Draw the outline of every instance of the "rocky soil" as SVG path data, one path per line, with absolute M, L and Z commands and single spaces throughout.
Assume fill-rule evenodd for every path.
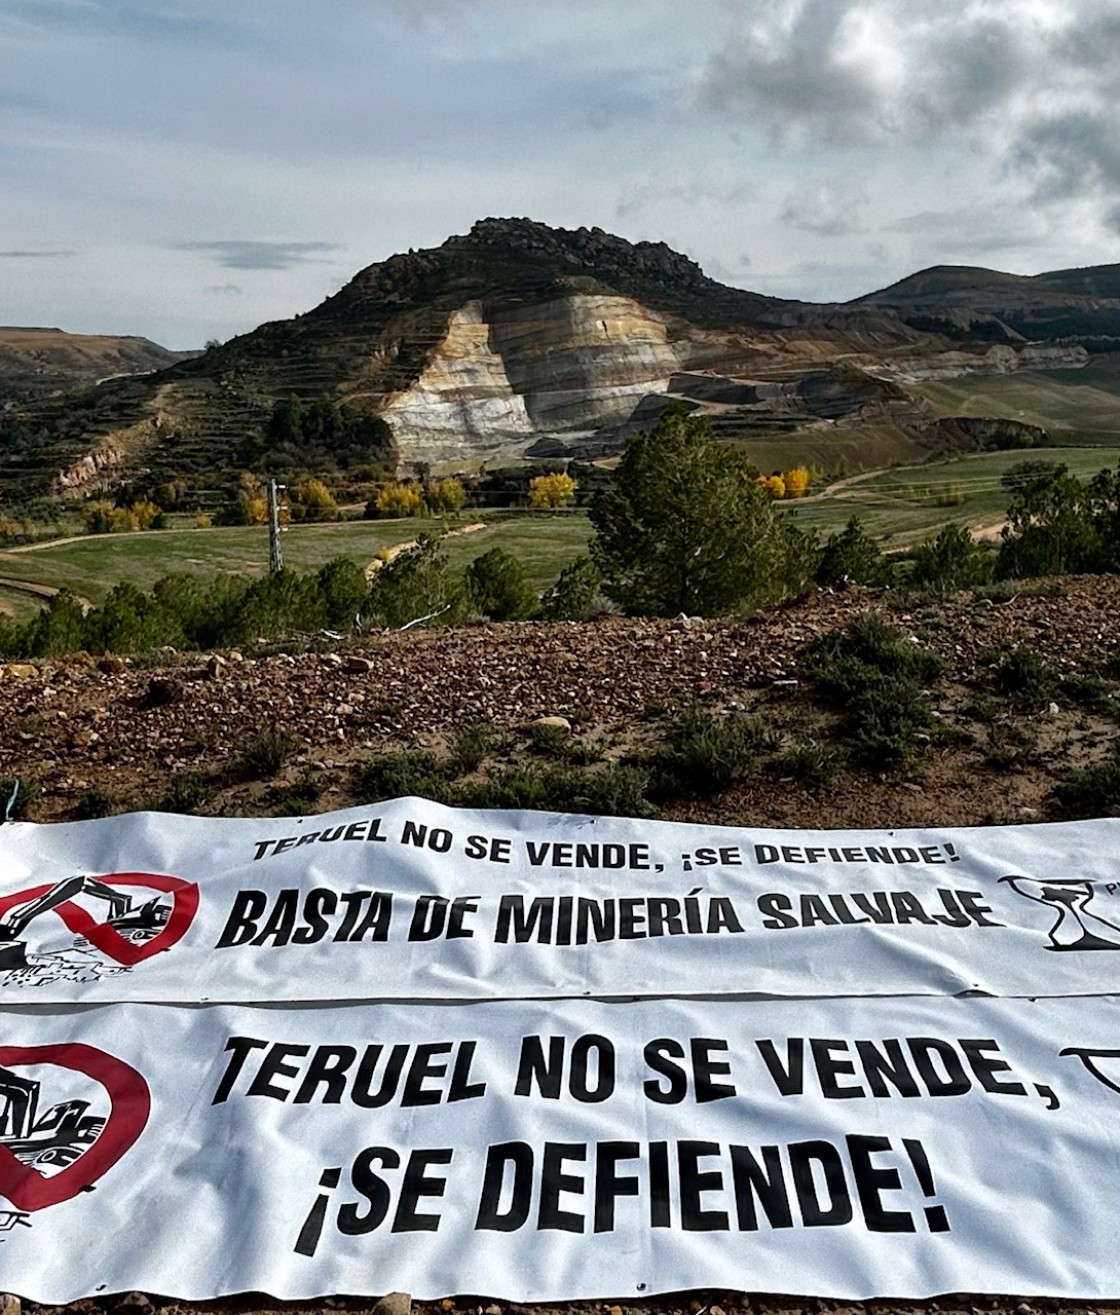
M 718 797 L 670 804 L 665 816 L 713 822 L 835 827 L 976 825 L 1046 819 L 1054 782 L 1072 768 L 1101 760 L 1117 730 L 1113 716 L 1059 696 L 1041 709 L 1024 710 L 994 691 L 992 672 L 1001 652 L 1029 645 L 1062 677 L 1099 675 L 1120 650 L 1120 578 L 1080 578 L 1033 593 L 914 601 L 860 590 L 819 594 L 743 621 L 606 619 L 585 625 L 520 623 L 380 635 L 343 643 L 325 638 L 315 651 L 203 656 L 166 652 L 150 660 L 88 657 L 0 665 L 0 775 L 24 778 L 36 791 L 28 816 L 43 822 L 71 818 L 92 789 L 121 806 L 136 807 L 165 797 L 183 772 L 221 776 L 222 787 L 200 812 L 268 812 L 285 783 L 315 774 L 318 812 L 360 802 L 354 770 L 376 752 L 437 747 L 464 727 L 483 722 L 514 731 L 541 716 L 562 716 L 609 761 L 628 757 L 689 705 L 755 712 L 778 738 L 835 743 L 835 712 L 819 705 L 800 665 L 805 644 L 865 611 L 874 611 L 942 657 L 946 670 L 929 691 L 944 731 L 903 771 L 880 775 L 844 770 L 824 789 L 764 774 Z M 268 727 L 292 738 L 296 748 L 276 776 L 264 781 L 233 770 L 248 743 Z
M 607 620 L 585 625 L 509 625 L 384 635 L 295 654 L 201 656 L 166 653 L 155 662 L 88 658 L 0 665 L 0 776 L 19 776 L 38 785 L 28 816 L 44 821 L 71 818 L 92 789 L 126 807 L 164 796 L 177 772 L 216 772 L 235 762 L 262 727 L 275 727 L 298 739 L 298 751 L 272 779 L 234 779 L 200 810 L 219 814 L 271 811 L 285 780 L 313 770 L 323 784 L 317 811 L 356 803 L 356 769 L 376 751 L 441 745 L 462 727 L 485 721 L 515 731 L 541 715 L 569 718 L 575 737 L 600 744 L 609 759 L 630 755 L 678 710 L 698 702 L 718 711 L 752 710 L 784 737 L 813 736 L 826 745 L 835 733 L 836 712 L 816 702 L 800 659 L 807 642 L 872 610 L 942 656 L 946 670 L 929 691 L 944 728 L 903 772 L 877 774 L 845 769 L 826 787 L 764 774 L 715 798 L 672 802 L 665 816 L 718 823 L 842 827 L 979 825 L 1054 817 L 1052 786 L 1069 768 L 1101 760 L 1118 729 L 1108 705 L 1094 711 L 1060 693 L 1042 708 L 1027 712 L 994 690 L 992 673 L 1001 652 L 1029 644 L 1060 676 L 1104 676 L 1113 689 L 1111 660 L 1120 652 L 1120 579 L 1081 578 L 1041 592 L 917 601 L 859 590 L 825 594 L 739 622 Z M 627 1302 L 531 1308 L 533 1315 L 790 1315 L 802 1312 L 881 1315 L 1043 1315 L 1117 1309 L 1106 1303 L 1062 1303 L 1035 1296 L 946 1296 L 930 1302 L 875 1301 L 864 1304 L 710 1290 Z M 309 1306 L 250 1296 L 196 1307 L 131 1293 L 76 1304 L 74 1315 L 184 1315 L 200 1309 L 244 1315 L 314 1310 L 410 1315 L 407 1300 L 381 1303 L 338 1297 Z M 412 1307 L 420 1315 L 529 1315 L 530 1308 L 467 1296 Z

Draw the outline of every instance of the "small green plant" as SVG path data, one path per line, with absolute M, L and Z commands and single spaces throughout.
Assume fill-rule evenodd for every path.
M 477 771 L 494 750 L 497 737 L 496 729 L 490 723 L 475 723 L 462 728 L 456 732 L 450 745 L 449 769 L 452 775 L 458 777 Z
M 938 657 L 873 615 L 861 615 L 843 631 L 830 633 L 811 645 L 806 654 L 806 669 L 823 694 L 841 707 L 840 731 L 843 742 L 853 761 L 872 768 L 896 766 L 912 757 L 921 742 L 919 738 L 934 721 L 922 686 L 935 678 L 942 668 Z
M 1057 690 L 1057 677 L 1038 652 L 1029 646 L 1019 645 L 1000 658 L 994 670 L 994 681 L 998 692 L 1024 711 L 1041 711 L 1051 702 Z
M 1101 717 L 1120 717 L 1120 700 L 1117 699 L 1114 685 L 1100 676 L 1088 674 L 1086 675 L 1067 675 L 1060 678 L 1060 693 L 1068 700 Z
M 724 717 L 696 707 L 683 711 L 663 742 L 646 762 L 652 772 L 655 790 L 659 796 L 678 794 L 701 796 L 718 792 L 754 774 L 772 745 L 770 734 L 760 723 L 740 712 Z
M 988 726 L 986 744 L 983 757 L 984 765 L 994 771 L 1003 772 L 1020 769 L 1033 758 L 1037 745 L 1036 737 L 1026 728 L 1006 723 L 999 723 Z
M 304 769 L 294 780 L 282 786 L 273 787 L 268 797 L 276 816 L 303 816 L 313 811 L 315 805 L 325 789 L 325 783 L 321 775 L 310 769 Z
M 810 738 L 796 741 L 771 757 L 766 766 L 780 778 L 798 781 L 810 787 L 817 787 L 825 785 L 832 781 L 843 762 L 844 755 L 841 749 L 823 744 Z
M 1102 762 L 1091 767 L 1073 770 L 1065 775 L 1055 786 L 1052 796 L 1056 810 L 1061 816 L 1073 819 L 1086 818 L 1110 815 L 1120 804 L 1120 740 L 1114 740 L 1110 747 L 1109 756 Z
M 431 752 L 414 750 L 378 755 L 368 760 L 361 768 L 359 774 L 359 785 L 362 795 L 371 802 L 408 796 L 422 797 L 449 803 L 454 802 L 449 793 L 449 772 L 447 763 Z
M 481 785 L 464 787 L 459 801 L 467 806 L 489 808 L 519 808 L 596 815 L 655 817 L 657 812 L 647 796 L 650 781 L 649 774 L 638 766 L 615 763 L 597 770 L 585 770 L 575 767 L 548 765 L 540 767 L 528 765 L 503 769 Z
M 274 777 L 289 760 L 299 751 L 300 741 L 295 737 L 275 727 L 269 726 L 263 728 L 248 741 L 242 756 L 242 769 L 247 779 L 268 779 Z
M 123 810 L 124 804 L 114 796 L 100 787 L 93 787 L 86 791 L 74 808 L 74 820 L 90 820 L 111 816 Z
M 183 771 L 175 774 L 166 793 L 149 804 L 151 810 L 185 814 L 194 812 L 210 803 L 218 792 L 218 783 L 211 777 L 197 771 Z

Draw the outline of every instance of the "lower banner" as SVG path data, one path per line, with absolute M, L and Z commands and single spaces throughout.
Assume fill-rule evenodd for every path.
M 5 1012 L 0 1073 L 0 1284 L 28 1298 L 53 1304 L 100 1293 L 142 1288 L 193 1301 L 251 1289 L 287 1298 L 406 1290 L 422 1300 L 465 1291 L 520 1301 L 622 1297 L 707 1286 L 857 1299 L 966 1290 L 1103 1299 L 1120 1292 L 1120 1001 L 895 1000 L 495 1003 L 288 1008 L 121 1006 Z

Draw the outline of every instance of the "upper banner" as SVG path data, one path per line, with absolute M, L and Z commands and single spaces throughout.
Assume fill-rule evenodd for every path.
M 1112 1300 L 1120 1287 L 1117 1211 L 1120 1207 L 1120 1005 L 1116 1000 L 910 1000 L 542 1002 L 292 1008 L 110 1006 L 85 1010 L 10 1010 L 3 1015 L 0 1082 L 0 1261 L 5 1289 L 50 1304 L 102 1292 L 143 1289 L 193 1301 L 241 1291 L 266 1291 L 284 1299 L 402 1289 L 425 1301 L 465 1290 L 517 1301 L 623 1298 L 708 1286 L 859 1299 L 973 1290 Z
M 728 994 L 764 996 L 988 993 L 1005 997 L 1120 993 L 1120 820 L 934 831 L 834 832 L 751 830 L 531 813 L 469 812 L 409 799 L 303 819 L 211 819 L 145 813 L 67 825 L 0 827 L 0 1000 L 8 1002 L 222 1002 Z

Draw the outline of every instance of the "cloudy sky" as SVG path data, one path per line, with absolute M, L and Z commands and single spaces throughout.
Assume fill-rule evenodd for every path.
M 486 215 L 523 215 L 566 228 L 594 224 L 630 239 L 663 240 L 693 257 L 716 279 L 771 294 L 829 301 L 857 296 L 932 263 L 980 264 L 1024 273 L 1120 259 L 1120 0 L 0 0 L 0 323 L 54 325 L 78 332 L 142 333 L 172 347 L 191 347 L 311 308 L 364 266 L 403 249 L 434 245 Z

